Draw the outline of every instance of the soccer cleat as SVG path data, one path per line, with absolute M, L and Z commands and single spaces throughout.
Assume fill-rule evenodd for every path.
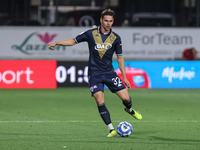
M 117 132 L 114 130 L 110 132 L 107 137 L 113 137 L 117 135 Z
M 125 106 L 124 109 L 124 110 L 131 115 L 136 119 L 141 120 L 142 119 L 142 115 L 138 112 L 131 108 L 132 110 L 132 112 L 129 112 Z

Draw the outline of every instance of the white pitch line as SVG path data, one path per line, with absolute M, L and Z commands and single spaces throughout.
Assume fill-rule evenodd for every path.
M 73 120 L 69 120 L 67 121 L 0 121 L 0 123 L 85 123 L 89 122 L 88 123 L 96 122 L 98 123 L 103 121 L 89 121 Z M 200 120 L 185 120 L 179 121 L 181 120 L 177 121 L 179 120 L 175 120 L 173 121 L 126 121 L 128 122 L 143 123 L 155 123 L 153 122 L 160 123 L 158 122 L 163 123 L 178 123 L 189 122 L 193 123 L 192 122 L 196 123 L 200 122 Z M 114 122 L 123 122 L 121 121 L 111 121 Z

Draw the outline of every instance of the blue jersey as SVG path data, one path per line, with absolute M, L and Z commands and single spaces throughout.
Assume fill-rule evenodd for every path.
M 91 29 L 84 32 L 80 34 L 74 38 L 77 44 L 78 43 L 86 41 L 88 43 L 89 51 L 89 70 L 88 70 L 90 73 L 94 71 L 97 72 L 102 72 L 113 70 L 112 62 L 112 58 L 115 51 L 116 55 L 122 55 L 122 51 L 121 40 L 120 36 L 111 30 L 111 31 L 109 34 L 105 35 L 101 32 L 100 27 L 92 29 Z

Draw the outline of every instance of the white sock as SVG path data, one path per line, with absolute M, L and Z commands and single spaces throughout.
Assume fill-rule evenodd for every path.
M 111 123 L 107 125 L 108 127 L 109 132 L 110 130 L 114 130 L 114 128 L 112 124 L 113 123 Z
M 132 108 L 128 109 L 127 107 L 126 109 L 129 113 L 132 112 Z

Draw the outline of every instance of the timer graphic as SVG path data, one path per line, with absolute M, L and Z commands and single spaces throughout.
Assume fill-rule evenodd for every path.
M 84 71 L 82 70 L 78 70 L 78 75 L 80 76 L 84 76 L 82 77 L 78 77 L 78 83 L 82 83 L 84 81 L 88 83 L 88 67 L 87 65 L 84 69 Z
M 83 78 L 82 77 L 78 77 L 78 82 L 81 83 L 83 82 Z M 81 75 L 79 76 L 83 75 L 83 70 L 78 70 L 78 75 Z
M 84 66 L 84 67 L 83 71 L 82 69 L 77 69 L 78 67 L 73 65 L 68 68 L 67 68 L 64 66 L 58 66 L 56 70 L 56 79 L 58 83 L 62 83 L 66 82 L 73 83 L 84 83 L 82 82 L 88 83 L 88 66 Z

